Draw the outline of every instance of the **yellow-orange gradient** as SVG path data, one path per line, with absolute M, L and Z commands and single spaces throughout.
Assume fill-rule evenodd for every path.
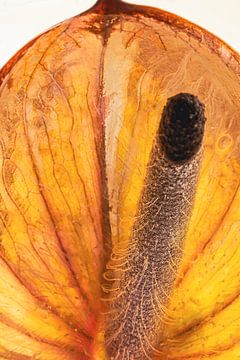
M 0 96 L 0 358 L 13 360 L 32 359 L 55 360 L 106 359 L 103 343 L 104 323 L 101 316 L 102 281 L 106 263 L 111 253 L 112 262 L 108 263 L 108 271 L 114 263 L 114 255 L 123 253 L 129 241 L 146 172 L 146 168 L 163 107 L 167 98 L 181 92 L 188 92 L 198 96 L 205 105 L 207 120 L 202 162 L 194 207 L 185 241 L 184 254 L 167 312 L 164 334 L 158 349 L 162 354 L 159 359 L 201 359 L 232 360 L 240 358 L 240 189 L 240 101 L 239 58 L 234 52 L 213 36 L 181 19 L 158 10 L 129 6 L 119 3 L 119 7 L 105 15 L 101 6 L 61 24 L 40 36 L 23 49 L 2 70 Z

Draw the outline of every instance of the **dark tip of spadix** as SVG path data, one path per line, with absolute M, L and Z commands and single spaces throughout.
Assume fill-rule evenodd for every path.
M 205 121 L 206 121 L 204 113 L 204 106 L 195 95 L 185 93 L 180 93 L 168 99 L 167 103 L 163 110 L 161 122 L 159 130 L 159 139 L 162 150 L 166 158 L 174 162 L 182 162 L 190 160 L 199 150 L 201 146 L 203 138 Z

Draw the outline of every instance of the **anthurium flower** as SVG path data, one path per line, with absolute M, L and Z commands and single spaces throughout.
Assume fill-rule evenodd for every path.
M 240 147 L 239 56 L 223 42 L 203 29 L 176 16 L 157 9 L 126 4 L 118 0 L 101 0 L 88 11 L 56 26 L 36 38 L 19 51 L 0 71 L 0 233 L 0 359 L 21 360 L 33 359 L 48 360 L 112 359 L 116 360 L 161 359 L 193 359 L 232 360 L 240 358 L 240 249 L 239 245 L 240 233 Z

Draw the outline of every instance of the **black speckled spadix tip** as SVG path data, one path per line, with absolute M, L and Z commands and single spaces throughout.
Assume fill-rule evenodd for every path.
M 201 146 L 204 133 L 204 127 L 206 119 L 204 113 L 204 105 L 200 102 L 196 96 L 186 93 L 180 93 L 168 99 L 167 103 L 163 110 L 161 122 L 159 130 L 159 138 L 162 150 L 164 154 L 170 161 L 177 162 L 182 162 L 190 160 L 197 153 Z

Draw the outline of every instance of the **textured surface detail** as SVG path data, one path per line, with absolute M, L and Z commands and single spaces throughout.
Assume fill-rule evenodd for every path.
M 85 13 L 63 22 L 37 37 L 16 54 L 0 72 L 0 345 L 0 359 L 75 360 L 83 359 L 106 360 L 105 328 L 109 351 L 125 360 L 141 346 L 141 356 L 166 360 L 191 359 L 238 360 L 240 355 L 240 266 L 240 134 L 240 105 L 239 56 L 227 46 L 206 31 L 176 16 L 156 9 L 105 0 Z M 194 94 L 204 105 L 207 119 L 193 209 L 190 204 L 196 179 L 193 173 L 198 166 L 198 159 L 191 165 L 187 162 L 173 165 L 163 154 L 156 141 L 162 112 L 168 98 L 180 93 Z M 119 326 L 121 321 L 133 336 L 124 340 Z M 108 297 L 112 302 L 110 308 L 102 292 L 103 282 L 106 290 L 115 289 Z M 110 335 L 120 330 L 114 340 Z M 162 220 L 156 224 L 155 217 Z M 124 341 L 128 348 L 122 349 Z M 118 342 L 122 347 L 116 350 Z M 108 280 L 103 279 L 104 271 Z
M 110 294 L 107 298 L 108 308 L 106 319 L 106 346 L 110 359 L 116 360 L 127 359 L 145 359 L 157 354 L 157 350 L 166 318 L 166 308 L 176 275 L 182 252 L 184 239 L 193 203 L 199 170 L 200 158 L 199 148 L 203 138 L 204 114 L 198 100 L 190 95 L 182 94 L 170 99 L 164 109 L 160 126 L 147 168 L 147 173 L 129 245 L 125 251 L 118 248 L 113 248 L 112 261 L 107 265 L 108 271 L 105 276 L 108 283 L 105 287 L 105 291 Z M 196 125 L 200 130 L 197 147 L 189 145 L 188 149 L 182 151 L 182 147 L 177 145 L 184 143 L 183 133 L 185 129 L 189 132 L 196 130 Z M 174 161 L 181 159 L 180 163 L 173 162 L 167 147 L 172 141 L 172 129 L 175 134 Z M 184 115 L 181 119 L 181 124 L 177 123 L 176 118 L 177 113 L 176 104 L 180 106 L 180 110 L 184 105 Z M 192 124 L 192 115 L 198 113 L 195 119 L 195 127 L 190 128 Z
M 204 131 L 205 118 L 204 115 L 204 108 L 197 98 L 198 97 L 186 93 L 182 93 L 168 99 L 167 105 L 164 107 L 161 124 L 161 128 L 159 132 L 160 140 L 163 151 L 166 157 L 173 162 L 187 161 L 197 153 L 202 143 Z

